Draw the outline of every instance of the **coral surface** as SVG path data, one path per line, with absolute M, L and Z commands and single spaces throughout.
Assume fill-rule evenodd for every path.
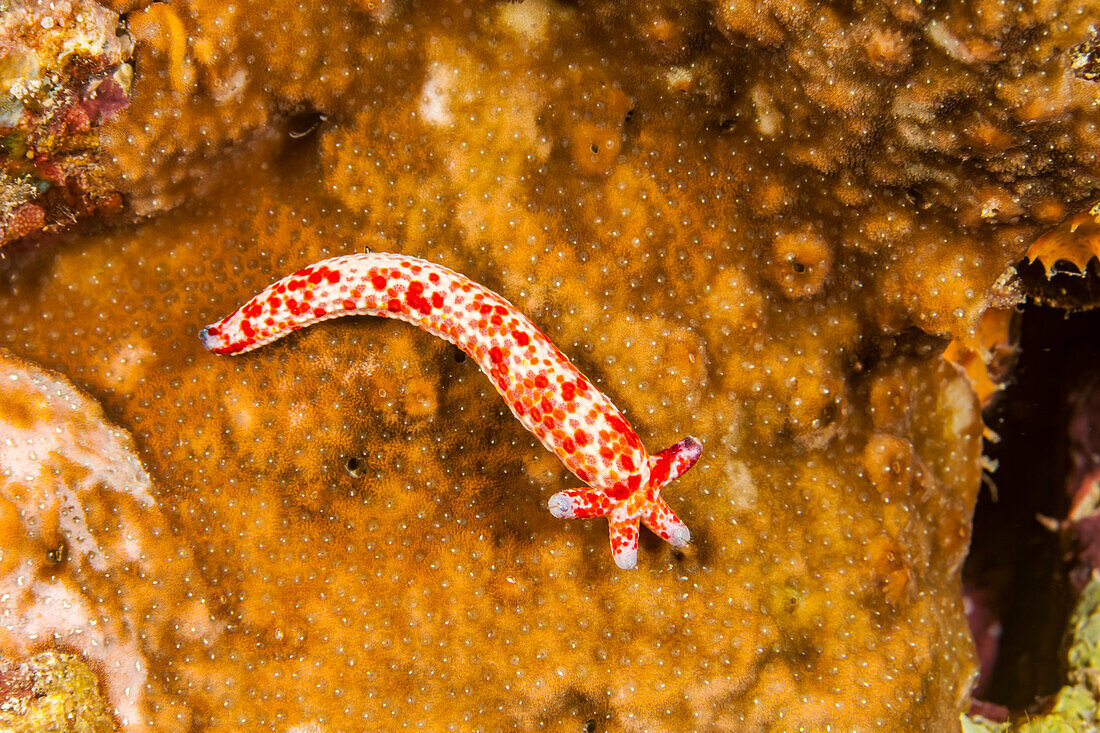
M 958 583 L 981 472 L 981 413 L 972 380 L 940 356 L 949 338 L 985 368 L 1006 348 L 1007 318 L 983 313 L 1013 305 L 1002 276 L 1035 238 L 1097 194 L 1096 85 L 1070 51 L 1092 37 L 1083 3 L 860 3 L 844 7 L 782 2 L 668 3 L 330 3 L 115 2 L 136 42 L 132 104 L 103 126 L 98 156 L 134 212 L 160 215 L 129 227 L 79 235 L 0 258 L 0 346 L 72 381 L 130 434 L 147 473 L 116 512 L 120 490 L 51 487 L 82 499 L 86 531 L 109 556 L 105 571 L 77 552 L 63 566 L 46 568 L 36 528 L 8 552 L 25 574 L 87 591 L 113 635 L 103 648 L 142 657 L 143 694 L 119 695 L 120 673 L 76 639 L 63 642 L 96 663 L 121 726 L 298 731 L 385 728 L 660 730 L 945 728 L 959 724 L 975 669 Z M 401 323 L 366 318 L 330 321 L 230 361 L 207 354 L 195 334 L 274 280 L 313 261 L 366 249 L 414 254 L 463 272 L 513 301 L 617 404 L 653 451 L 690 432 L 705 444 L 700 464 L 673 487 L 677 511 L 693 531 L 683 551 L 644 537 L 638 570 L 617 572 L 597 521 L 555 521 L 545 501 L 577 481 L 522 428 L 476 369 L 453 348 Z M 45 400 L 23 429 L 44 431 L 58 400 Z M 36 451 L 28 464 L 49 471 L 53 458 Z M 28 646 L 16 622 L 4 644 Z
M 183 660 L 216 641 L 225 623 L 214 620 L 192 552 L 173 536 L 172 527 L 151 496 L 151 481 L 135 453 L 131 436 L 106 421 L 99 406 L 63 379 L 0 352 L 0 538 L 0 658 L 24 658 L 44 646 L 78 650 L 103 676 L 105 693 L 116 720 L 127 730 L 166 730 L 182 719 L 171 704 L 155 716 L 146 695 L 165 695 L 164 680 L 150 679 L 150 670 L 159 667 L 156 657 L 178 658 L 177 675 L 194 666 Z M 26 705 L 39 709 L 32 715 L 58 715 L 54 707 L 34 700 L 88 687 L 78 668 L 50 683 L 51 673 L 34 671 L 40 667 L 72 668 L 72 663 L 35 657 L 20 675 L 37 687 L 59 688 L 56 692 L 31 691 Z M 111 723 L 108 714 L 88 714 Z M 91 691 L 79 693 L 96 697 L 94 676 Z M 24 720 L 25 730 L 36 729 Z

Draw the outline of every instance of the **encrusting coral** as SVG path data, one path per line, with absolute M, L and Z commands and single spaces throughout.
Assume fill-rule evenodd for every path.
M 1087 210 L 1078 212 L 1068 218 L 1058 226 L 1040 236 L 1028 249 L 1027 257 L 1030 262 L 1039 261 L 1043 266 L 1048 277 L 1052 275 L 1058 262 L 1064 261 L 1074 266 L 1079 273 L 1085 274 L 1091 260 L 1100 258 L 1100 202 Z
M 135 212 L 160 215 L 140 224 L 12 253 L 0 261 L 0 344 L 85 389 L 132 438 L 149 475 L 140 521 L 159 528 L 144 573 L 112 573 L 103 611 L 149 643 L 146 692 L 124 716 L 106 668 L 104 690 L 124 728 L 332 730 L 413 725 L 501 730 L 576 727 L 605 730 L 946 728 L 964 711 L 975 667 L 957 580 L 981 473 L 981 410 L 970 379 L 939 357 L 948 339 L 983 350 L 982 314 L 1012 305 L 997 283 L 1034 237 L 1096 195 L 1095 83 L 1075 73 L 1067 51 L 1090 37 L 1079 4 L 867 3 L 851 10 L 798 3 L 645 4 L 524 2 L 516 5 L 195 2 L 118 4 L 136 41 L 131 105 L 105 125 L 98 155 Z M 680 550 L 643 537 L 638 570 L 616 571 L 596 522 L 558 522 L 545 510 L 548 497 L 577 483 L 511 416 L 473 365 L 432 337 L 384 319 L 339 319 L 229 361 L 206 353 L 195 334 L 280 276 L 323 258 L 365 250 L 404 252 L 464 272 L 514 302 L 625 412 L 646 445 L 690 432 L 705 444 L 700 464 L 677 483 L 677 512 L 692 529 L 692 545 Z M 145 596 L 181 593 L 181 577 L 200 600 L 147 612 Z M 177 641 L 183 616 L 204 618 L 206 632 Z M 97 533 L 123 520 L 93 511 Z M 74 583 L 80 567 L 54 569 L 57 582 Z

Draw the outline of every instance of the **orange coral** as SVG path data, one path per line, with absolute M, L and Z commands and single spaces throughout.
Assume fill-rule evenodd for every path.
M 608 575 L 600 527 L 554 523 L 543 507 L 549 491 L 573 486 L 557 462 L 540 463 L 541 449 L 510 417 L 471 363 L 456 363 L 447 346 L 399 324 L 375 321 L 328 323 L 234 362 L 204 358 L 192 328 L 239 300 L 241 287 L 322 255 L 346 224 L 323 202 L 303 203 L 304 192 L 283 179 L 255 201 L 216 197 L 208 209 L 163 218 L 132 232 L 101 236 L 48 261 L 53 276 L 39 281 L 28 266 L 10 283 L 16 292 L 39 291 L 25 306 L 59 319 L 67 297 L 96 299 L 109 316 L 78 345 L 62 337 L 69 328 L 34 329 L 21 337 L 37 358 L 59 365 L 82 362 L 81 377 L 136 434 L 157 467 L 158 496 L 179 524 L 178 542 L 200 552 L 203 577 L 219 589 L 216 620 L 227 628 L 202 662 L 210 680 L 230 681 L 196 694 L 219 702 L 237 724 L 261 727 L 318 720 L 387 726 L 410 715 L 451 722 L 489 707 L 503 727 L 529 727 L 578 715 L 607 726 L 690 727 L 763 721 L 776 713 L 818 724 L 855 714 L 854 704 L 829 668 L 849 680 L 890 667 L 903 698 L 859 713 L 871 719 L 931 719 L 954 714 L 970 666 L 960 641 L 926 619 L 941 618 L 953 596 L 922 593 L 965 549 L 965 534 L 926 538 L 921 562 L 903 566 L 888 541 L 867 558 L 867 572 L 846 572 L 851 557 L 864 558 L 863 536 L 880 533 L 878 511 L 905 505 L 874 499 L 851 458 L 824 472 L 841 455 L 859 456 L 859 436 L 844 437 L 835 454 L 779 442 L 765 452 L 747 450 L 763 434 L 735 414 L 742 398 L 754 408 L 787 391 L 782 380 L 733 402 L 712 398 L 704 375 L 717 367 L 689 328 L 646 318 L 624 330 L 609 320 L 609 339 L 580 327 L 612 317 L 606 306 L 569 316 L 570 301 L 587 307 L 591 299 L 552 287 L 544 290 L 557 317 L 542 321 L 557 332 L 564 323 L 589 345 L 570 349 L 610 394 L 621 396 L 648 439 L 690 426 L 706 430 L 711 459 L 681 498 L 698 530 L 696 549 L 686 555 L 647 546 L 648 571 L 633 579 Z M 196 228 L 224 233 L 225 222 L 253 211 L 284 211 L 213 261 L 272 253 L 238 278 L 195 279 L 179 246 Z M 931 467 L 950 455 L 960 465 L 934 469 L 957 483 L 924 483 L 923 502 L 949 490 L 959 503 L 927 514 L 965 529 L 966 493 L 973 483 L 964 466 L 976 457 L 974 410 L 948 422 L 961 431 L 949 452 L 935 453 L 902 422 L 890 428 L 912 443 Z M 167 287 L 154 302 L 169 318 L 151 331 L 122 314 L 155 282 Z M 399 397 L 401 385 L 424 374 L 439 385 L 434 413 Z M 796 679 L 829 705 L 804 709 L 772 688 Z M 157 703 L 224 726 L 229 719 L 195 709 L 196 701 L 155 692 Z M 930 385 L 910 402 L 919 413 L 946 376 L 933 371 L 928 377 L 908 375 L 902 381 Z M 846 597 L 891 609 L 889 627 L 847 604 Z M 175 660 L 158 657 L 149 663 L 159 678 L 182 674 Z M 898 517 L 894 536 L 921 538 L 922 526 Z M 77 290 L 62 300 L 40 288 L 50 282 Z M 849 635 L 822 637 L 817 629 L 844 625 Z M 156 636 L 162 623 L 155 617 L 137 627 Z M 836 509 L 805 511 L 827 496 Z M 836 368 L 821 365 L 824 379 L 838 379 Z M 300 693 L 286 693 L 287 678 L 297 679 Z M 759 306 L 778 319 L 772 297 Z

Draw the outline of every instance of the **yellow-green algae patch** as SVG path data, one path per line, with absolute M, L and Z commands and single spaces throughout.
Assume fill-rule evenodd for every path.
M 11 733 L 109 733 L 117 730 L 108 707 L 99 690 L 99 679 L 80 656 L 56 651 L 46 651 L 18 663 L 8 658 L 0 658 L 0 730 Z

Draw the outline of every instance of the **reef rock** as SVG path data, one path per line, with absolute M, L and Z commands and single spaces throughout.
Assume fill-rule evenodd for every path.
M 0 1 L 0 245 L 25 237 L 66 228 L 82 216 L 119 210 L 123 200 L 103 177 L 98 152 L 100 125 L 127 104 L 132 68 L 128 62 L 133 44 L 122 28 L 119 16 L 92 0 L 24 0 L 14 3 Z

